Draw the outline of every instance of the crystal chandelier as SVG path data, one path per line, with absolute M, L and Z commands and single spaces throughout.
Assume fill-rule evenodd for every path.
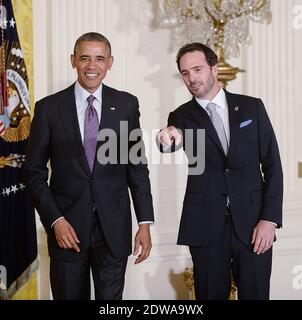
M 174 32 L 173 43 L 179 47 L 186 43 L 198 41 L 208 45 L 216 52 L 218 56 L 219 80 L 222 86 L 226 86 L 227 82 L 236 78 L 236 73 L 241 70 L 232 67 L 224 61 L 232 56 L 239 57 L 239 43 L 246 46 L 251 43 L 251 38 L 249 34 L 249 20 L 262 23 L 270 23 L 271 19 L 270 0 L 162 0 L 162 11 L 158 21 L 160 26 L 165 27 L 172 28 Z

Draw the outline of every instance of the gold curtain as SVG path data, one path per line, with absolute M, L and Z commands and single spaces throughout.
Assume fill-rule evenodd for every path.
M 12 4 L 16 22 L 18 34 L 26 65 L 27 73 L 29 81 L 29 90 L 30 98 L 31 114 L 33 114 L 34 98 L 33 75 L 33 39 L 32 16 L 32 0 L 12 0 Z M 35 272 L 33 276 L 27 281 L 25 285 L 20 288 L 13 297 L 12 300 L 38 300 L 38 295 L 37 272 Z

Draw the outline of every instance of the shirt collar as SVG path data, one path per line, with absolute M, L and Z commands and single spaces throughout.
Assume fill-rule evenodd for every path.
M 211 102 L 215 103 L 215 104 L 223 109 L 227 106 L 226 96 L 224 91 L 220 86 L 220 89 L 218 93 L 216 95 L 211 101 L 207 100 L 200 99 L 196 97 L 195 98 L 198 103 L 200 104 L 205 110 L 208 103 Z
M 101 105 L 102 101 L 102 83 L 96 91 L 92 94 L 85 89 L 80 85 L 78 81 L 76 81 L 75 86 L 75 94 L 76 98 L 79 102 L 79 107 L 81 106 L 85 106 L 86 101 L 87 103 L 87 98 L 91 95 L 92 95 L 98 100 Z

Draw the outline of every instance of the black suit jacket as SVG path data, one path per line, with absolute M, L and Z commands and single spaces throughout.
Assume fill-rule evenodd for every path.
M 132 235 L 130 203 L 128 188 L 130 189 L 138 222 L 154 220 L 149 178 L 149 172 L 146 164 L 135 165 L 118 163 L 101 165 L 96 159 L 92 175 L 90 172 L 82 142 L 77 118 L 74 85 L 69 88 L 40 100 L 36 104 L 26 156 L 25 173 L 26 186 L 30 193 L 48 235 L 48 245 L 50 256 L 62 259 L 76 259 L 76 254 L 74 250 L 65 250 L 58 247 L 51 225 L 59 216 L 64 216 L 74 228 L 80 241 L 80 249 L 84 250 L 88 247 L 95 206 L 107 242 L 114 255 L 118 257 L 123 257 L 131 254 Z M 127 121 L 129 130 L 140 128 L 139 119 L 140 115 L 137 98 L 128 93 L 118 91 L 103 84 L 102 99 L 102 108 L 100 129 L 112 129 L 117 133 L 118 141 L 122 135 L 128 134 L 128 132 L 120 133 L 120 121 Z M 51 174 L 49 184 L 47 164 L 50 159 Z M 97 148 L 102 144 L 99 140 Z
M 232 94 L 226 91 L 226 96 L 228 104 L 230 129 L 230 148 L 227 158 L 224 153 L 216 131 L 207 113 L 197 102 L 194 98 L 169 114 L 168 125 L 172 125 L 182 130 L 183 134 L 185 129 L 205 129 L 205 168 L 202 175 L 188 175 L 187 184 L 178 238 L 178 244 L 194 246 L 207 245 L 212 245 L 218 242 L 221 236 L 225 220 L 227 195 L 230 200 L 233 223 L 237 234 L 242 241 L 247 244 L 251 243 L 253 229 L 260 219 L 274 222 L 280 227 L 282 223 L 283 180 L 281 163 L 277 143 L 273 129 L 263 104 L 260 99 L 242 95 Z M 194 135 L 193 144 L 193 149 L 196 150 L 196 135 Z M 183 145 L 185 152 L 188 146 L 184 138 Z M 246 120 L 250 124 L 240 127 Z

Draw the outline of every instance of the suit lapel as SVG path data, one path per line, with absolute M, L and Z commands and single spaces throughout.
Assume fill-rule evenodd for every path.
M 100 126 L 99 130 L 106 128 L 114 129 L 116 125 L 116 118 L 118 111 L 118 107 L 115 103 L 113 95 L 110 88 L 107 86 L 103 84 L 102 93 L 102 110 Z
M 59 110 L 62 121 L 67 134 L 70 140 L 72 148 L 74 149 L 80 163 L 83 169 L 87 175 L 90 175 L 90 171 L 86 157 L 84 147 L 83 147 L 81 135 L 78 122 L 74 89 L 74 85 L 73 85 L 66 89 L 65 93 L 61 99 L 62 103 L 59 107 Z
M 110 129 L 115 130 L 116 126 L 117 116 L 118 110 L 118 106 L 115 104 L 114 97 L 111 91 L 111 88 L 103 84 L 102 91 L 102 104 L 101 119 L 99 129 L 99 131 L 103 129 Z M 94 173 L 97 168 L 100 168 L 100 166 L 96 166 L 98 160 L 97 159 L 97 152 L 99 148 L 104 142 L 102 141 L 98 141 L 97 143 L 95 159 L 94 163 L 93 172 Z
M 205 110 L 198 103 L 193 96 L 189 107 L 189 111 L 193 117 L 196 122 L 198 122 L 200 128 L 206 129 L 205 130 L 205 132 L 210 138 L 222 153 L 225 155 L 220 140 L 210 118 Z
M 242 117 L 242 112 L 243 112 L 242 108 L 238 102 L 237 101 L 234 95 L 225 90 L 226 97 L 228 105 L 229 116 L 230 136 L 230 148 L 229 152 L 228 157 L 230 157 L 234 151 L 236 145 L 239 137 L 240 125 L 240 120 Z

